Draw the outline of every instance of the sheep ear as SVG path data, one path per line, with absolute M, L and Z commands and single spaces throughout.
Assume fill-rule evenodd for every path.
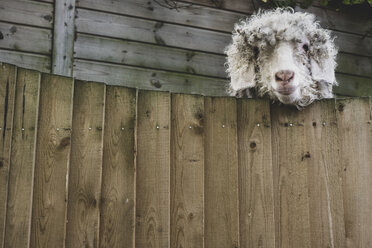
M 324 59 L 321 63 L 320 63 L 316 61 L 312 57 L 311 62 L 311 67 L 312 77 L 314 81 L 324 81 L 332 85 L 336 84 L 335 71 L 335 66 L 336 66 L 333 58 Z
M 313 80 L 317 82 L 317 85 L 322 98 L 332 98 L 333 96 L 332 90 L 332 86 L 337 84 L 335 76 L 335 66 L 336 66 L 335 62 L 333 58 L 324 59 L 321 63 L 317 62 L 313 57 L 310 62 L 311 64 L 311 68 L 312 76 Z
M 231 72 L 230 75 L 231 78 L 230 87 L 234 92 L 238 91 L 242 89 L 252 88 L 255 87 L 255 75 L 254 66 L 250 65 L 246 68 Z

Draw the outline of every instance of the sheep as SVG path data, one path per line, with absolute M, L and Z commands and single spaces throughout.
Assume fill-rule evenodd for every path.
M 238 97 L 260 97 L 267 96 L 274 101 L 279 101 L 284 104 L 294 105 L 300 109 L 312 103 L 314 100 L 333 97 L 332 86 L 337 85 L 335 73 L 337 50 L 331 37 L 330 31 L 323 29 L 315 19 L 314 15 L 308 13 L 296 12 L 290 8 L 280 8 L 269 11 L 260 11 L 256 14 L 236 24 L 232 36 L 232 43 L 226 47 L 225 52 L 227 56 L 226 71 L 230 79 L 228 90 L 229 94 Z

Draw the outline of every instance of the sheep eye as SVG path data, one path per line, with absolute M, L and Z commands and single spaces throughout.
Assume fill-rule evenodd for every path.
M 304 44 L 302 47 L 305 52 L 308 52 L 309 48 L 308 44 Z

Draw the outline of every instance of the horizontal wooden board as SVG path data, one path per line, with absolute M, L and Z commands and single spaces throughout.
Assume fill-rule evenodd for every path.
M 0 39 L 0 48 L 3 48 L 20 51 L 32 52 L 44 54 L 49 54 L 51 51 L 51 39 L 52 37 L 51 30 L 38 28 L 30 27 L 19 25 L 0 22 L 0 32 L 3 39 Z
M 41 27 L 52 28 L 53 20 L 53 5 L 49 3 L 45 3 L 32 1 L 16 0 L 0 0 L 0 20 L 3 21 L 12 22 L 22 24 L 37 26 Z
M 162 6 L 155 2 L 163 2 L 161 1 L 147 0 L 125 1 L 114 0 L 112 1 L 90 0 L 79 0 L 76 6 L 87 8 L 133 16 L 149 19 L 197 27 L 229 32 L 233 29 L 233 24 L 240 19 L 245 17 L 245 15 L 203 6 L 191 5 L 187 3 L 179 3 L 177 9 L 171 9 Z
M 336 78 L 339 84 L 340 85 L 333 88 L 333 92 L 340 95 L 351 96 L 371 96 L 372 94 L 372 78 L 357 77 L 349 75 L 343 74 L 336 74 Z
M 313 6 L 306 9 L 301 9 L 300 7 L 296 7 L 294 10 L 304 12 L 309 12 L 315 15 L 317 20 L 319 20 L 322 27 L 334 30 L 343 31 L 357 34 L 364 35 L 368 32 L 371 32 L 372 26 L 372 18 L 367 18 L 366 16 L 356 15 L 352 15 L 341 12 Z
M 188 2 L 192 4 L 199 4 L 208 6 L 220 9 L 230 10 L 242 12 L 249 14 L 251 14 L 255 9 L 252 1 L 242 0 L 187 0 L 183 2 Z
M 372 37 L 364 37 L 357 35 L 339 32 L 337 31 L 333 31 L 332 34 L 333 37 L 336 37 L 335 42 L 336 46 L 340 49 L 338 50 L 342 52 L 352 53 L 358 55 L 367 56 L 372 57 Z
M 148 89 L 173 92 L 178 93 L 187 93 L 209 95 L 218 95 L 216 96 L 226 95 L 225 88 L 226 80 L 191 75 L 187 74 L 154 70 L 111 64 L 75 59 L 74 66 L 74 77 L 82 80 L 86 80 L 102 82 L 112 85 L 119 85 L 131 87 L 136 87 L 142 89 Z
M 40 55 L 36 54 L 19 52 L 15 51 L 5 50 L 0 49 L 0 61 L 3 62 L 16 65 L 24 68 L 36 70 L 43 72 L 49 73 L 50 71 L 50 57 L 46 55 Z
M 338 66 L 336 68 L 336 72 L 346 73 L 356 75 L 367 77 L 371 77 L 372 79 L 372 57 L 363 57 L 355 55 L 343 53 L 339 53 L 337 56 L 337 62 Z
M 227 77 L 224 64 L 226 60 L 224 55 L 218 55 L 171 48 L 167 47 L 126 41 L 115 39 L 106 38 L 89 35 L 79 34 L 75 44 L 75 57 L 84 59 L 110 62 L 128 65 L 133 65 L 175 71 L 225 78 Z M 362 76 L 372 77 L 372 72 L 370 69 L 372 66 L 372 58 L 358 56 L 344 53 L 340 53 L 337 58 L 338 66 L 336 70 L 338 72 Z
M 228 33 L 223 33 L 171 24 L 167 24 L 160 22 L 145 20 L 129 17 L 106 13 L 102 13 L 94 11 L 79 9 L 76 20 L 77 30 L 79 32 L 124 39 L 139 41 L 184 48 L 222 54 L 225 48 L 231 41 L 231 35 Z M 338 38 L 334 40 L 340 51 L 359 55 L 372 57 L 372 38 L 335 31 L 331 33 Z
M 224 69 L 225 56 L 191 51 L 141 43 L 99 37 L 88 35 L 78 34 L 75 46 L 75 57 L 92 60 L 112 62 L 127 65 L 134 65 L 144 67 L 169 70 L 216 77 L 226 78 L 225 67 Z
M 82 9 L 78 9 L 76 20 L 76 26 L 77 32 L 87 33 L 92 34 L 117 38 L 144 42 L 168 46 L 197 50 L 222 54 L 224 49 L 231 39 L 229 34 L 216 32 L 183 26 L 176 25 L 124 16 L 117 15 Z

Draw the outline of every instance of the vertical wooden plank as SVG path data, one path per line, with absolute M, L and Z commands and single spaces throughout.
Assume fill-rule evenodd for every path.
M 8 196 L 6 222 L 5 235 L 5 247 L 28 247 L 30 238 L 31 215 L 33 187 L 34 177 L 36 135 L 39 103 L 40 77 L 40 73 L 24 69 L 18 69 L 14 112 L 13 127 L 11 158 L 9 177 Z
M 234 98 L 211 98 L 209 97 L 205 99 L 205 248 L 212 248 L 239 247 L 238 198 L 238 167 L 237 144 L 237 123 L 236 102 Z
M 275 247 L 274 205 L 271 142 L 271 131 L 270 108 L 269 101 L 265 100 L 254 100 L 240 99 L 238 102 L 237 120 L 238 130 L 238 141 L 239 193 L 239 219 L 240 247 L 265 247 L 270 248 Z
M 108 86 L 106 94 L 105 129 L 104 136 L 103 164 L 102 181 L 102 194 L 100 226 L 100 247 L 114 248 L 117 247 L 133 247 L 134 243 L 134 203 L 135 199 L 134 192 L 134 175 L 135 171 L 134 162 L 134 134 L 136 115 L 136 90 L 119 87 Z
M 346 247 L 371 247 L 372 243 L 372 237 L 371 233 L 372 219 L 371 211 L 372 207 L 372 149 L 372 125 L 370 104 L 368 98 L 353 99 L 338 100 L 336 105 L 339 131 L 338 135 L 340 143 L 340 160 L 343 171 L 342 175 L 344 199 Z
M 52 64 L 52 73 L 65 76 L 72 76 L 73 66 L 73 56 L 75 32 L 75 0 L 61 0 L 59 1 L 55 1 L 54 6 L 55 6 L 54 13 L 54 28 L 53 41 Z
M 169 93 L 160 92 L 140 91 L 138 95 L 138 118 L 137 141 L 137 165 L 136 169 L 137 173 L 136 182 L 136 229 L 135 248 L 165 248 L 170 247 L 169 240 L 170 188 L 169 190 L 170 178 L 170 97 Z
M 105 85 L 96 83 L 77 81 L 75 83 L 72 125 L 71 150 L 69 176 L 66 242 L 66 247 L 98 247 L 99 243 L 99 208 L 101 193 L 101 178 L 102 164 L 103 142 L 103 127 L 105 99 Z
M 304 120 L 305 142 L 306 146 L 302 156 L 301 161 L 308 169 L 310 223 L 311 241 L 311 247 L 345 247 L 345 241 L 344 217 L 341 175 L 341 169 L 339 157 L 339 150 L 337 136 L 337 124 L 334 98 L 329 100 L 317 101 L 299 114 Z
M 16 73 L 16 67 L 14 66 L 0 63 L 0 247 L 3 248 L 4 240 L 5 229 L 6 209 L 6 203 L 7 201 L 10 164 L 11 139 L 12 135 L 14 103 L 15 99 Z
M 275 219 L 276 223 L 276 238 L 278 247 L 285 248 L 311 247 L 309 209 L 309 197 L 308 192 L 309 188 L 307 167 L 303 162 L 304 150 L 306 153 L 306 140 L 304 130 L 304 114 L 307 109 L 302 112 L 291 106 L 285 106 L 277 104 L 271 107 L 272 118 L 272 143 L 274 190 Z
M 274 186 L 277 190 L 275 200 L 278 236 L 278 247 L 344 247 L 344 225 L 342 198 L 342 184 L 340 180 L 340 172 L 337 136 L 337 123 L 333 99 L 324 101 L 316 102 L 301 111 L 288 107 L 275 105 L 272 110 L 273 150 L 274 176 Z
M 202 248 L 204 240 L 203 236 L 204 228 L 203 204 L 204 202 L 204 144 L 203 140 L 204 128 L 204 97 L 180 94 L 172 94 L 171 118 L 172 122 L 171 131 L 171 209 L 171 219 L 170 223 L 171 233 L 170 239 L 171 243 L 171 247 Z
M 71 128 L 72 116 L 73 78 L 68 78 L 43 74 L 41 79 L 40 102 L 38 129 L 36 152 L 36 159 L 33 202 L 31 233 L 31 247 L 64 247 L 67 193 L 66 188 L 66 176 L 68 169 L 70 150 Z

